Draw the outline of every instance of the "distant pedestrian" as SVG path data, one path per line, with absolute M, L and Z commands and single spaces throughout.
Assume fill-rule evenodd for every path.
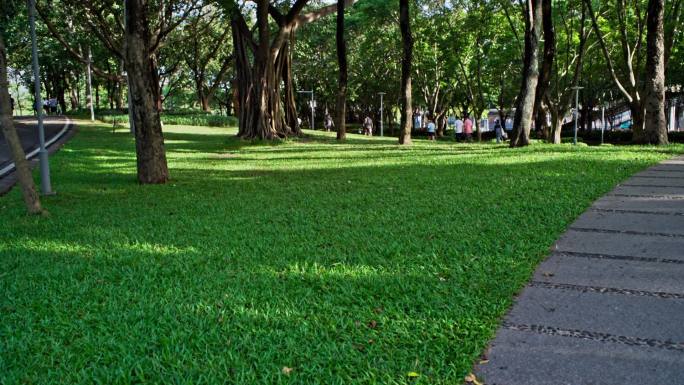
M 434 141 L 436 136 L 436 126 L 433 120 L 432 119 L 428 119 L 427 130 L 428 139 Z
M 473 126 L 473 122 L 467 115 L 466 118 L 463 124 L 463 128 L 465 136 L 465 140 L 468 142 L 472 142 Z
M 505 123 L 505 130 L 509 137 L 513 129 L 513 119 L 512 119 L 508 116 L 506 116 Z
M 50 111 L 54 116 L 55 113 L 56 115 L 58 111 L 57 106 L 58 108 L 58 102 L 56 98 L 51 98 L 48 100 L 48 104 Z
M 332 118 L 330 114 L 326 112 L 326 114 L 324 120 L 324 126 L 326 131 L 332 131 L 330 130 L 334 127 L 334 123 Z
M 10 98 L 10 108 L 11 106 L 10 114 L 13 115 L 14 113 L 15 100 L 11 97 Z
M 415 131 L 420 131 L 422 128 L 422 115 L 420 110 L 419 109 L 415 111 L 414 118 L 413 126 Z
M 372 119 L 368 116 L 365 117 L 363 124 L 363 131 L 364 135 L 371 136 L 372 136 L 373 128 L 373 123 Z
M 463 120 L 457 117 L 455 121 L 454 136 L 455 140 L 458 140 L 459 138 L 463 133 L 463 127 L 464 123 Z
M 494 124 L 494 128 L 496 136 L 496 141 L 498 145 L 499 142 L 500 144 L 503 139 L 503 128 L 499 119 L 496 119 Z

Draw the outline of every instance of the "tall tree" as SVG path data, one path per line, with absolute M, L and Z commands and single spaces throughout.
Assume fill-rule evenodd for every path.
M 135 130 L 138 181 L 143 184 L 156 184 L 165 183 L 169 178 L 160 118 L 160 112 L 162 101 L 157 60 L 158 52 L 164 45 L 169 35 L 195 10 L 202 6 L 201 0 L 125 0 L 126 13 L 122 22 L 120 9 L 113 0 L 61 0 L 59 9 L 87 27 L 89 31 L 99 39 L 102 44 L 115 57 L 120 60 L 128 73 Z M 87 58 L 70 44 L 60 31 L 53 25 L 50 29 L 53 34 L 77 60 L 87 63 Z M 39 7 L 39 11 L 49 28 L 52 15 L 51 10 Z
M 159 184 L 166 183 L 169 177 L 163 139 L 160 115 L 160 106 L 161 96 L 156 58 L 154 54 L 156 42 L 153 38 L 150 28 L 149 11 L 147 1 L 143 0 L 126 0 L 124 59 L 129 78 L 130 91 L 133 98 L 133 117 L 135 129 L 138 179 L 140 183 L 149 184 Z
M 333 4 L 308 13 L 301 13 L 310 0 L 296 0 L 285 14 L 267 0 L 256 0 L 256 39 L 249 27 L 241 9 L 235 0 L 223 0 L 222 4 L 226 7 L 231 16 L 237 85 L 239 125 L 239 136 L 245 138 L 273 139 L 300 133 L 296 120 L 296 110 L 294 104 L 294 88 L 291 72 L 291 59 L 292 39 L 297 29 L 302 25 L 315 21 L 336 11 L 337 5 Z M 275 21 L 275 31 L 270 31 L 269 16 Z M 347 6 L 352 4 L 357 0 L 345 0 Z M 284 88 L 285 96 L 281 98 L 281 83 Z M 285 106 L 281 105 L 283 98 Z
M 183 32 L 179 42 L 180 46 L 184 48 L 182 54 L 185 62 L 191 73 L 200 106 L 203 111 L 207 112 L 211 111 L 211 102 L 218 89 L 232 66 L 232 56 L 230 52 L 230 28 L 225 28 L 222 11 L 212 5 L 206 5 L 189 16 L 187 22 L 182 26 Z
M 23 198 L 28 212 L 32 214 L 38 214 L 42 212 L 41 202 L 34 183 L 30 169 L 26 160 L 24 151 L 12 120 L 12 110 L 10 100 L 7 57 L 4 39 L 5 30 L 2 26 L 9 21 L 2 17 L 9 14 L 8 5 L 3 2 L 0 8 L 0 23 L 0 62 L 0 124 L 4 136 L 9 147 L 16 170 L 18 180 L 22 193 Z
M 646 114 L 644 138 L 647 143 L 662 145 L 668 144 L 667 126 L 665 114 L 665 51 L 664 28 L 664 0 L 648 0 L 647 31 L 646 80 L 645 84 L 644 101 Z
M 536 89 L 538 83 L 539 73 L 538 47 L 542 28 L 542 0 L 525 0 L 525 5 L 523 8 L 525 20 L 525 44 L 523 62 L 523 76 L 522 83 L 516 104 L 516 109 L 514 123 L 514 129 L 510 143 L 510 147 L 519 147 L 528 145 L 530 137 Z
M 400 12 L 399 20 L 403 46 L 402 69 L 401 94 L 401 132 L 399 138 L 399 143 L 403 145 L 409 145 L 412 143 L 411 138 L 412 114 L 412 84 L 411 77 L 413 53 L 413 40 L 410 25 L 410 17 L 409 0 L 399 0 Z
M 541 70 L 535 94 L 534 115 L 535 119 L 535 129 L 540 130 L 547 126 L 547 112 L 543 105 L 543 103 L 549 89 L 549 84 L 555 56 L 556 46 L 556 40 L 555 31 L 553 23 L 552 4 L 552 0 L 542 0 L 542 16 L 544 48 L 542 60 Z M 548 132 L 548 130 L 543 131 Z
M 346 140 L 346 103 L 348 79 L 347 56 L 345 34 L 345 0 L 338 0 L 337 4 L 336 37 L 337 54 L 339 67 L 339 73 L 337 99 L 336 106 L 336 112 L 337 140 Z

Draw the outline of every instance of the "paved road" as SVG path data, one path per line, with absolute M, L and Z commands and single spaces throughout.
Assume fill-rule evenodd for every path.
M 21 117 L 15 119 L 15 125 L 26 153 L 27 153 L 39 147 L 38 131 L 37 126 L 37 119 L 34 117 Z M 45 117 L 44 124 L 46 137 L 46 141 L 61 131 L 67 122 L 66 118 L 62 117 Z M 0 130 L 0 170 L 12 163 L 10 153 L 4 136 Z
M 483 361 L 476 369 L 476 375 L 488 385 L 579 385 L 684 384 L 684 157 L 679 157 L 662 163 L 636 175 L 599 200 L 573 224 L 557 243 L 552 254 L 537 270 L 533 279 L 523 291 L 505 320 Z

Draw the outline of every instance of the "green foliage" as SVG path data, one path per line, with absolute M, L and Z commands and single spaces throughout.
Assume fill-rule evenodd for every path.
M 134 140 L 126 133 L 112 134 L 108 125 L 83 126 L 78 136 L 52 158 L 53 183 L 59 193 L 42 201 L 52 215 L 42 218 L 25 216 L 17 189 L 0 200 L 0 348 L 0 383 L 79 384 L 226 384 L 458 384 L 482 351 L 514 297 L 558 236 L 594 200 L 630 175 L 684 148 L 534 146 L 514 151 L 503 145 L 465 145 L 417 140 L 412 148 L 399 148 L 393 139 L 351 135 L 345 144 L 336 144 L 333 134 L 318 133 L 276 144 L 251 144 L 232 137 L 235 129 L 165 126 L 165 135 L 172 181 L 167 185 L 141 186 L 135 183 Z

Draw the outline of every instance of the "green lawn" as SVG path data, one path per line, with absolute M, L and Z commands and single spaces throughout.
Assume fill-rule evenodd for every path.
M 319 133 L 275 145 L 245 143 L 234 138 L 235 129 L 166 126 L 166 136 L 172 182 L 163 186 L 140 186 L 135 183 L 134 143 L 123 130 L 112 135 L 110 125 L 81 126 L 80 134 L 52 159 L 53 183 L 58 195 L 43 199 L 50 217 L 26 217 L 17 188 L 0 199 L 0 384 L 286 384 L 459 384 L 494 332 L 514 296 L 560 234 L 593 201 L 629 175 L 684 148 L 535 146 L 515 151 L 502 146 L 419 141 L 409 148 L 399 148 L 394 140 L 351 135 L 347 144 L 336 144 L 332 134 Z

